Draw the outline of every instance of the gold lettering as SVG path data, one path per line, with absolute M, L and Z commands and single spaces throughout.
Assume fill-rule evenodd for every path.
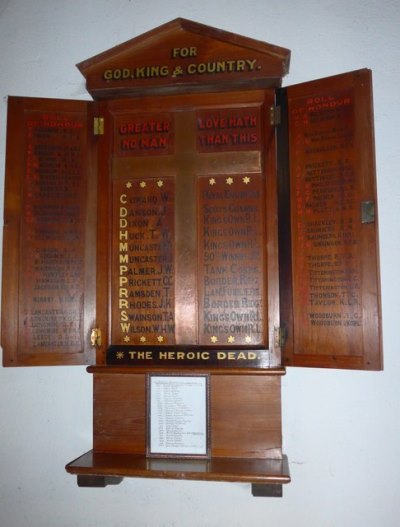
M 176 47 L 178 48 L 172 48 L 171 56 L 173 59 L 178 58 L 185 58 L 197 56 L 197 48 L 195 47 L 184 47 L 180 48 Z
M 205 74 L 222 73 L 226 72 L 231 73 L 247 71 L 253 71 L 256 66 L 256 59 L 240 59 L 236 60 L 225 60 L 213 62 L 193 63 L 189 64 L 186 70 L 187 74 L 191 75 L 198 74 L 200 75 Z
M 152 355 L 152 351 L 128 351 L 130 359 L 135 360 L 133 359 L 144 360 L 150 360 L 153 358 Z

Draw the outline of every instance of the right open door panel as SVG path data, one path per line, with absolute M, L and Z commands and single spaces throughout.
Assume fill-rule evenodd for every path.
M 280 227 L 280 280 L 281 322 L 286 332 L 286 342 L 283 362 L 287 365 L 379 370 L 382 366 L 379 274 L 371 72 L 366 69 L 280 89 L 276 100 L 281 109 L 281 122 L 278 128 Z

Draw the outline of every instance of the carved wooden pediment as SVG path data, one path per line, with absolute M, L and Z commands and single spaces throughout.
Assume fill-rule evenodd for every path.
M 279 87 L 283 76 L 288 72 L 290 53 L 287 49 L 180 18 L 167 23 L 84 61 L 76 65 L 87 80 L 87 89 L 94 99 L 113 98 L 117 96 L 136 95 L 155 93 L 175 93 L 185 91 L 231 90 L 236 88 Z

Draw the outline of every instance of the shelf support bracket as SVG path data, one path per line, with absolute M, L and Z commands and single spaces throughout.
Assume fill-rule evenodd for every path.
M 282 484 L 262 484 L 254 483 L 251 485 L 252 495 L 255 497 L 282 497 L 283 495 Z
M 107 476 L 85 475 L 77 475 L 77 483 L 79 487 L 83 487 L 102 488 L 106 487 L 108 485 L 117 485 L 122 482 L 123 478 L 121 477 Z

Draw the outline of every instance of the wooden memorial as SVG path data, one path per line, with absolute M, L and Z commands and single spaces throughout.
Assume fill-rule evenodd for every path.
M 93 449 L 66 466 L 67 472 L 77 475 L 79 486 L 101 486 L 119 482 L 124 476 L 250 482 L 254 495 L 282 495 L 282 485 L 290 481 L 287 459 L 282 452 L 280 381 L 287 365 L 381 370 L 381 334 L 371 77 L 368 69 L 284 88 L 280 84 L 289 67 L 290 51 L 180 18 L 79 64 L 93 101 L 58 100 L 9 97 L 3 267 L 2 332 L 4 366 L 86 364 L 94 379 Z

